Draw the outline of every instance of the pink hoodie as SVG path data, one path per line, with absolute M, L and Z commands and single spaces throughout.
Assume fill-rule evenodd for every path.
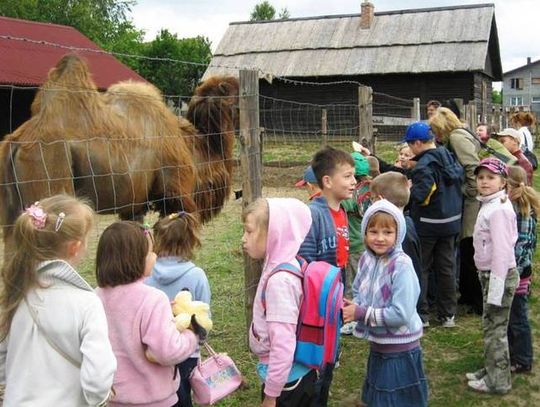
M 271 397 L 278 397 L 287 381 L 288 376 L 292 366 L 296 342 L 296 328 L 302 297 L 302 284 L 299 278 L 286 272 L 274 274 L 268 282 L 266 289 L 266 314 L 263 308 L 261 299 L 262 289 L 270 271 L 282 263 L 290 263 L 300 267 L 295 257 L 311 226 L 312 221 L 309 208 L 299 200 L 291 198 L 271 198 L 267 199 L 269 207 L 269 227 L 267 237 L 265 262 L 253 305 L 253 320 L 250 331 L 249 339 L 251 351 L 259 357 L 260 362 L 268 365 L 265 383 L 265 394 Z
M 179 375 L 173 380 L 175 365 L 185 360 L 197 349 L 197 337 L 189 330 L 179 333 L 175 326 L 169 300 L 165 293 L 155 288 L 145 285 L 142 279 L 132 283 L 113 287 L 97 288 L 96 292 L 103 304 L 107 318 L 110 340 L 118 365 L 113 384 L 116 394 L 108 406 L 153 407 L 169 407 L 177 402 L 176 390 L 179 384 Z M 150 363 L 145 356 L 146 348 L 159 363 Z

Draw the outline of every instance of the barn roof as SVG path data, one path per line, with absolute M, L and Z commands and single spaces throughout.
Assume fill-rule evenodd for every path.
M 274 75 L 290 77 L 338 76 L 401 73 L 416 73 L 462 71 L 484 71 L 498 81 L 502 79 L 502 71 L 496 24 L 493 4 L 472 5 L 404 10 L 375 13 L 371 28 L 365 29 L 360 28 L 360 14 L 324 16 L 255 22 L 232 22 L 218 46 L 206 75 L 231 72 L 219 66 L 254 68 Z
M 123 80 L 131 79 L 139 81 L 145 81 L 142 77 L 109 54 L 96 52 L 102 49 L 74 28 L 68 26 L 35 22 L 4 17 L 0 17 L 0 84 L 39 86 L 46 80 L 48 71 L 67 53 L 73 52 L 68 47 L 89 49 L 94 51 L 77 51 L 76 53 L 84 57 L 88 64 L 94 80 L 99 88 L 104 89 L 113 83 Z

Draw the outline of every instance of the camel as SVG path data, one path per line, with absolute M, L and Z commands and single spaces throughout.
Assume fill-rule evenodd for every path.
M 197 213 L 204 223 L 219 213 L 230 193 L 231 185 L 235 114 L 238 98 L 238 81 L 231 77 L 211 77 L 197 88 L 189 105 L 188 120 L 177 116 L 168 109 L 159 90 L 150 84 L 130 81 L 114 84 L 104 93 L 99 92 L 83 59 L 76 55 L 70 54 L 63 57 L 49 73 L 48 78 L 37 93 L 31 107 L 32 117 L 0 143 L 0 181 L 3 198 L 0 202 L 0 219 L 4 228 L 4 239 L 9 238 L 11 226 L 22 209 L 42 198 L 59 193 L 65 193 L 89 198 L 98 213 L 117 213 L 121 219 L 140 219 L 150 210 L 156 210 L 162 216 L 182 210 Z

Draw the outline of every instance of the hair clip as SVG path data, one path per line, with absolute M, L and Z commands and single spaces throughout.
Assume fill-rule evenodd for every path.
M 186 214 L 186 212 L 184 211 L 179 211 L 179 212 L 168 215 L 168 219 L 171 220 L 173 220 L 179 217 L 184 218 Z
M 44 211 L 39 205 L 41 204 L 37 201 L 25 210 L 25 213 L 32 217 L 32 222 L 34 226 L 38 229 L 43 229 L 46 223 L 47 215 Z
M 147 237 L 152 237 L 151 232 L 151 227 L 149 223 L 147 222 L 146 222 L 141 225 L 143 230 L 144 235 Z
M 59 232 L 58 231 L 61 227 L 66 216 L 64 212 L 60 212 L 57 217 L 55 224 L 55 232 Z

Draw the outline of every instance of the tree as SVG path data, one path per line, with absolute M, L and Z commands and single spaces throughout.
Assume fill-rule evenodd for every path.
M 280 19 L 286 19 L 290 18 L 290 13 L 288 9 L 286 8 L 284 8 L 280 10 L 278 17 Z
M 492 103 L 497 104 L 502 104 L 502 91 L 498 91 L 497 89 L 493 89 L 492 92 Z
M 163 28 L 153 41 L 145 44 L 142 52 L 145 57 L 158 58 L 160 60 L 148 60 L 142 59 L 139 63 L 138 72 L 157 87 L 166 95 L 175 95 L 190 96 L 198 83 L 211 59 L 211 42 L 205 37 L 200 36 L 192 38 L 179 39 L 176 35 Z M 196 64 L 188 64 L 176 61 L 190 61 Z M 166 57 L 174 61 L 163 61 Z
M 275 19 L 276 11 L 274 7 L 266 0 L 256 5 L 251 13 L 250 20 L 253 21 L 260 21 L 271 20 Z

